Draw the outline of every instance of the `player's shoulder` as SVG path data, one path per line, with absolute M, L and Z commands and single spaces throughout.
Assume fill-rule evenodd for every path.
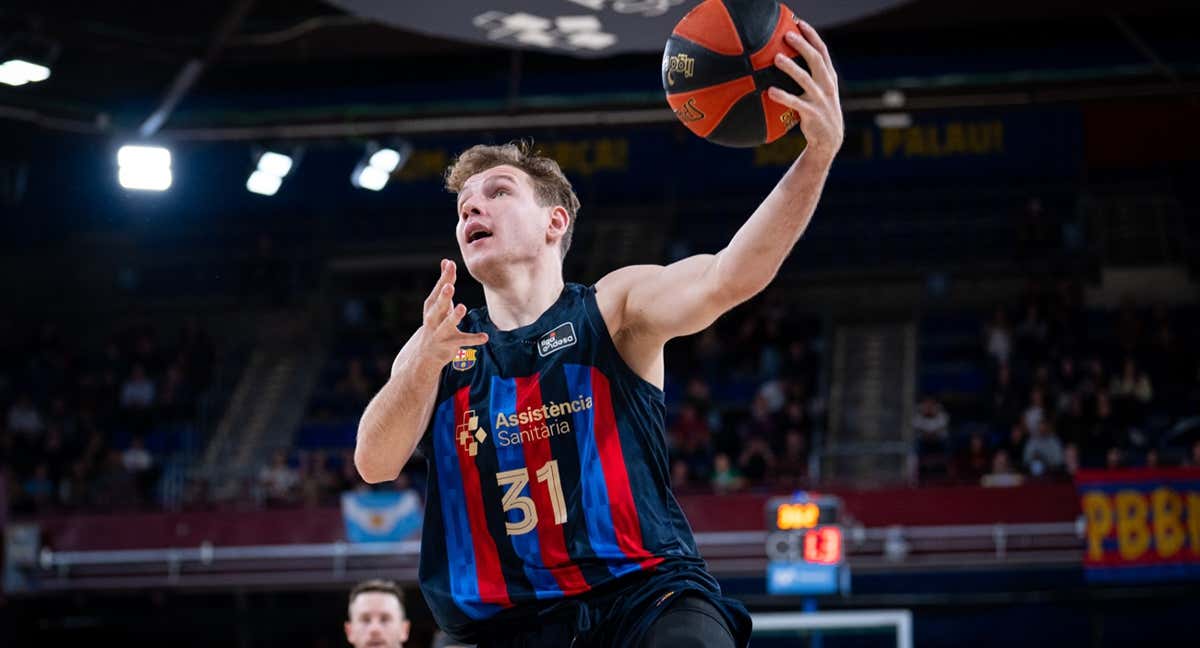
M 598 280 L 595 285 L 598 296 L 604 293 L 608 293 L 616 295 L 626 295 L 632 287 L 645 280 L 654 274 L 662 270 L 664 266 L 651 264 L 639 264 L 626 266 L 613 270 Z
M 597 281 L 595 285 L 597 305 L 604 319 L 611 336 L 616 339 L 627 323 L 626 318 L 629 293 L 640 283 L 646 281 L 662 270 L 663 266 L 648 264 L 627 266 L 614 270 Z

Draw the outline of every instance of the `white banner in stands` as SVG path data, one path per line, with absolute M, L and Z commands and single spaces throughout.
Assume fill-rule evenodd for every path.
M 404 29 L 457 40 L 527 49 L 555 51 L 582 57 L 596 57 L 635 52 L 661 52 L 670 33 L 678 21 L 698 3 L 694 0 L 439 0 L 427 3 L 415 3 L 392 0 L 327 0 L 350 13 Z M 819 29 L 845 23 L 903 4 L 909 0 L 791 0 L 783 2 L 799 16 Z

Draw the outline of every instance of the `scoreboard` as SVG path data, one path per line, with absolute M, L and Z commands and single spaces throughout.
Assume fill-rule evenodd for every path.
M 768 530 L 766 552 L 768 557 L 767 586 L 768 593 L 811 595 L 845 593 L 849 591 L 849 569 L 844 560 L 843 528 L 838 524 L 841 505 L 840 499 L 835 496 L 812 494 L 800 491 L 789 496 L 775 497 L 768 500 L 766 508 L 766 522 Z

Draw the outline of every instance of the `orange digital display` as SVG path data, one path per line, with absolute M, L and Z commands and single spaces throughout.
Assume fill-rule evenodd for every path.
M 804 536 L 803 549 L 803 557 L 806 562 L 824 564 L 839 564 L 842 559 L 842 533 L 840 528 L 835 526 L 827 526 L 807 531 Z
M 819 518 L 820 510 L 817 504 L 810 502 L 804 503 L 787 503 L 779 505 L 777 509 L 777 529 L 782 530 L 810 529 L 816 526 Z

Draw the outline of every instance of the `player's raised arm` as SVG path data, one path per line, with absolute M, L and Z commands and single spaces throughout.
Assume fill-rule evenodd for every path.
M 466 306 L 452 303 L 456 273 L 455 263 L 443 259 L 441 276 L 423 306 L 423 323 L 399 352 L 394 362 L 390 379 L 368 405 L 359 423 L 354 457 L 356 469 L 365 481 L 373 483 L 395 479 L 416 448 L 429 422 L 435 402 L 441 370 L 461 347 L 483 344 L 487 341 L 486 333 L 465 333 L 456 328 L 466 312 Z
M 696 255 L 666 266 L 631 266 L 614 272 L 598 282 L 598 290 L 624 296 L 615 326 L 644 340 L 658 344 L 675 337 L 694 333 L 709 326 L 718 316 L 763 290 L 772 281 L 786 257 L 806 228 L 814 212 L 831 164 L 843 141 L 844 129 L 836 76 L 826 45 L 809 24 L 800 22 L 800 32 L 787 33 L 788 42 L 802 54 L 812 74 L 781 54 L 774 63 L 805 90 L 800 97 L 775 88 L 768 90 L 773 100 L 795 110 L 800 116 L 799 125 L 807 141 L 806 149 L 724 249 L 714 255 Z

